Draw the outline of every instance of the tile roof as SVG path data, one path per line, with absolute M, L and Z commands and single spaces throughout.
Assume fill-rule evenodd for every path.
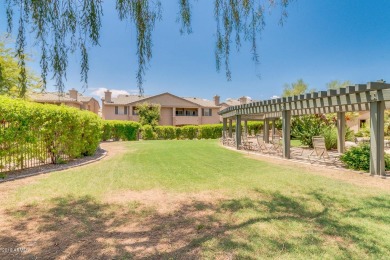
M 124 105 L 136 102 L 141 101 L 148 98 L 165 94 L 170 94 L 168 93 L 162 93 L 164 94 L 152 95 L 147 95 L 143 96 L 135 95 L 122 95 L 124 94 L 119 95 L 115 98 L 111 98 L 111 103 L 109 103 L 105 102 L 103 97 L 102 99 L 104 102 L 104 104 L 113 104 Z M 196 104 L 202 107 L 219 107 L 214 104 L 214 101 L 212 101 L 205 99 L 193 97 L 178 97 L 185 100 Z
M 203 107 L 220 107 L 215 105 L 214 101 L 209 100 L 195 97 L 181 97 L 186 100 L 197 104 Z
M 48 92 L 44 93 L 32 93 L 30 96 L 30 97 L 33 101 L 48 102 L 79 102 L 74 99 L 69 97 L 69 95 L 57 93 L 58 92 Z
M 152 96 L 146 96 L 132 95 L 128 95 L 120 94 L 115 98 L 111 98 L 111 102 L 109 103 L 105 102 L 103 97 L 102 100 L 104 103 L 105 104 L 115 104 L 124 105 L 142 100 Z
M 44 102 L 79 102 L 77 103 L 84 102 L 89 102 L 89 101 L 94 98 L 89 96 L 84 96 L 80 93 L 78 93 L 78 97 L 77 100 L 71 98 L 69 93 L 61 93 L 63 94 L 56 92 L 43 92 L 41 93 L 33 93 L 29 96 L 33 101 Z
M 223 102 L 222 103 L 228 104 L 226 105 L 233 106 L 240 105 L 240 101 L 236 99 L 227 99 Z

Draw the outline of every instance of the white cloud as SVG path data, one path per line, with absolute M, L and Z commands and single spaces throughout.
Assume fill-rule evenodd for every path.
M 280 96 L 274 95 L 269 98 L 271 99 L 275 99 L 280 98 Z
M 110 89 L 110 90 L 112 93 L 112 97 L 117 97 L 119 95 L 123 95 L 138 94 L 138 90 L 132 90 L 128 91 L 124 90 Z M 107 91 L 107 88 L 96 88 L 91 92 L 92 94 L 100 97 L 101 98 L 105 96 L 104 92 Z

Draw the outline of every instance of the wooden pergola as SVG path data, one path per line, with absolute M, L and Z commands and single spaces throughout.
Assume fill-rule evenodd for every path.
M 290 139 L 291 117 L 294 116 L 316 114 L 337 113 L 338 144 L 338 152 L 342 154 L 345 150 L 345 112 L 370 111 L 370 132 L 371 136 L 370 141 L 371 150 L 370 155 L 370 173 L 373 175 L 385 176 L 384 147 L 384 112 L 385 108 L 390 109 L 390 84 L 379 82 L 370 82 L 366 84 L 359 84 L 335 90 L 322 91 L 295 96 L 267 100 L 229 107 L 219 112 L 223 119 L 223 130 L 224 136 L 228 127 L 228 133 L 231 138 L 232 134 L 232 121 L 236 120 L 235 138 L 236 136 L 236 146 L 238 150 L 241 144 L 241 123 L 243 120 L 246 128 L 247 121 L 260 120 L 264 120 L 264 141 L 268 141 L 269 122 L 278 119 L 282 118 L 283 154 L 283 158 L 290 159 Z M 227 123 L 229 119 L 229 126 Z

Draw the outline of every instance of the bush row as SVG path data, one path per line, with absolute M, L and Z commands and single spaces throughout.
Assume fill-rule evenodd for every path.
M 200 126 L 191 125 L 179 127 L 171 126 L 159 126 L 153 127 L 149 125 L 142 126 L 142 138 L 145 140 L 153 140 L 158 139 L 162 140 L 175 139 L 216 139 L 222 136 L 223 124 L 211 124 L 209 125 L 198 125 Z M 248 122 L 248 131 L 250 132 L 257 133 L 262 130 L 263 124 L 262 122 Z M 235 124 L 233 124 L 233 128 L 235 128 Z
M 366 144 L 361 144 L 360 146 L 354 147 L 351 148 L 343 154 L 341 155 L 340 160 L 345 163 L 348 168 L 356 170 L 362 170 L 368 172 L 370 167 L 370 145 Z M 384 155 L 385 163 L 385 169 L 386 171 L 390 170 L 390 155 L 386 154 Z
M 49 105 L 44 105 L 0 96 L 0 169 L 7 170 L 20 169 L 30 166 L 37 161 L 43 163 L 49 160 L 53 163 L 57 163 L 65 159 L 74 158 L 94 154 L 101 140 L 101 131 L 102 123 L 100 118 L 96 115 L 87 111 L 81 111 L 75 108 L 63 106 Z
M 103 127 L 102 140 L 105 141 L 112 139 L 113 140 L 124 140 L 129 141 L 134 140 L 138 140 L 138 132 L 141 126 L 138 122 L 129 121 L 111 120 L 104 120 L 103 123 Z

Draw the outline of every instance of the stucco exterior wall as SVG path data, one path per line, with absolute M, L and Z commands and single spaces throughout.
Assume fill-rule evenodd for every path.
M 360 130 L 360 121 L 362 120 L 366 120 L 366 124 L 369 124 L 370 116 L 370 115 L 369 111 L 361 111 L 360 113 L 359 111 L 359 116 L 356 118 L 351 119 L 346 121 L 347 126 L 356 133 L 357 132 Z
M 160 117 L 159 124 L 162 125 L 173 125 L 173 108 L 171 107 L 162 107 L 160 111 Z
M 88 102 L 83 102 L 83 109 L 88 110 L 96 114 L 98 114 L 100 107 L 98 101 L 94 100 L 96 99 L 92 99 Z
M 108 120 L 129 120 L 129 115 L 121 114 L 115 114 L 115 106 L 113 105 L 103 105 L 102 116 L 103 119 Z M 122 105 L 123 106 L 118 105 L 118 107 L 122 108 L 122 111 L 124 106 Z
M 189 125 L 212 124 L 220 123 L 220 117 L 218 114 L 219 108 L 212 108 L 212 116 L 202 116 L 202 107 L 199 105 L 178 97 L 167 94 L 162 94 L 138 102 L 130 103 L 128 111 L 128 115 L 115 115 L 115 104 L 110 104 L 108 105 L 103 103 L 102 114 L 103 119 L 110 120 L 124 120 L 139 121 L 138 115 L 133 115 L 133 110 L 137 105 L 145 102 L 157 104 L 161 105 L 159 125 Z M 196 110 L 197 114 L 196 116 L 176 116 L 176 109 L 181 110 L 183 109 Z M 118 107 L 123 107 L 123 105 L 118 105 Z
M 218 108 L 214 108 L 216 109 L 212 109 L 212 116 L 202 116 L 202 120 L 201 124 L 217 124 L 221 122 L 220 119 L 221 118 L 218 114 L 219 110 Z

